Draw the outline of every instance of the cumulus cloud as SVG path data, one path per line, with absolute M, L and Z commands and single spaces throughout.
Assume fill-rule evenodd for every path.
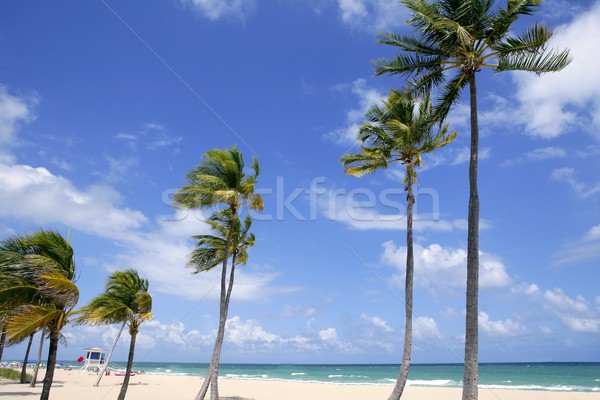
M 536 284 L 519 284 L 511 289 L 511 293 L 518 294 L 524 294 L 532 296 L 536 296 L 536 295 L 540 294 L 541 290 L 539 286 Z
M 465 286 L 466 280 L 466 263 L 467 253 L 465 249 L 444 247 L 438 244 L 431 244 L 427 248 L 415 243 L 414 248 L 414 254 L 415 270 L 419 272 L 415 274 L 415 285 L 426 288 L 432 291 L 445 290 L 449 288 L 460 288 Z M 511 279 L 506 270 L 506 268 L 499 256 L 480 251 L 480 289 L 488 289 L 506 287 L 511 283 Z M 406 260 L 406 247 L 398 247 L 392 241 L 388 241 L 383 244 L 384 251 L 382 255 L 383 262 L 396 268 L 400 272 L 392 278 L 399 284 L 404 281 L 404 276 Z
M 366 321 L 377 328 L 383 331 L 384 332 L 389 333 L 393 331 L 393 329 L 388 325 L 386 321 L 381 318 L 377 316 L 370 316 L 364 313 L 360 316 L 362 320 Z
M 337 0 L 337 4 L 340 17 L 343 23 L 354 29 L 365 30 L 371 32 L 377 32 L 386 31 L 399 26 L 408 18 L 408 10 L 396 0 Z
M 178 211 L 172 216 L 159 216 L 153 225 L 142 212 L 121 206 L 122 199 L 119 193 L 109 186 L 102 184 L 92 185 L 85 189 L 78 188 L 70 181 L 63 177 L 55 175 L 45 168 L 35 168 L 25 165 L 0 165 L 0 216 L 23 219 L 41 225 L 61 223 L 80 231 L 116 242 L 122 249 L 111 261 L 104 264 L 110 271 L 121 270 L 125 266 L 133 267 L 152 282 L 154 290 L 196 299 L 207 297 L 212 300 L 218 298 L 218 288 L 214 289 L 219 279 L 218 271 L 211 271 L 200 277 L 190 277 L 191 270 L 184 267 L 193 248 L 190 236 L 209 232 L 207 225 L 203 222 L 205 216 L 200 213 Z M 249 272 L 242 267 L 237 275 L 236 286 L 233 296 L 240 299 L 262 299 L 280 291 L 294 291 L 298 288 L 269 288 L 278 274 L 270 271 Z
M 11 164 L 15 162 L 15 157 L 9 150 L 10 147 L 14 147 L 17 143 L 16 138 L 17 133 L 20 126 L 31 121 L 35 118 L 33 107 L 38 102 L 35 96 L 24 97 L 11 94 L 5 86 L 0 85 L 0 163 Z
M 76 187 L 67 179 L 53 174 L 48 170 L 41 167 L 35 168 L 25 165 L 9 165 L 0 164 L 0 201 L 3 205 L 0 209 L 0 215 L 7 217 L 14 217 L 32 221 L 41 225 L 53 223 L 64 223 L 84 232 L 112 239 L 118 239 L 127 237 L 128 233 L 143 226 L 147 221 L 146 217 L 139 211 L 119 206 L 122 200 L 120 194 L 110 187 L 105 185 L 92 185 L 83 190 Z
M 480 329 L 485 333 L 491 336 L 500 336 L 504 337 L 517 336 L 525 332 L 526 332 L 526 328 L 517 322 L 512 321 L 512 319 L 500 320 L 495 321 L 490 319 L 488 314 L 483 311 L 479 313 L 479 317 L 478 321 Z
M 358 97 L 358 105 L 346 112 L 346 121 L 345 125 L 325 134 L 324 138 L 342 146 L 350 146 L 358 143 L 357 136 L 360 125 L 364 122 L 365 115 L 370 108 L 374 105 L 380 105 L 382 100 L 385 96 L 377 90 L 368 87 L 365 79 L 356 79 L 349 87 L 351 92 Z M 348 86 L 343 86 L 340 88 L 346 90 Z
M 555 314 L 565 326 L 574 332 L 587 333 L 600 333 L 600 316 L 597 311 L 591 309 L 583 296 L 579 295 L 575 298 L 570 297 L 561 289 L 557 288 L 553 290 L 546 290 L 543 297 L 546 303 L 546 308 Z
M 29 122 L 35 118 L 32 107 L 37 103 L 36 97 L 22 97 L 11 94 L 5 86 L 0 85 L 0 145 L 13 145 L 16 138 L 16 134 L 20 126 L 24 123 Z
M 225 18 L 232 18 L 244 21 L 247 15 L 254 11 L 256 7 L 256 0 L 181 0 L 184 5 L 192 9 L 200 15 L 213 21 Z
M 324 347 L 329 348 L 333 348 L 345 353 L 355 352 L 356 351 L 350 343 L 343 342 L 339 337 L 336 328 L 328 328 L 319 331 L 318 334 L 322 342 Z
M 549 44 L 551 48 L 563 49 L 569 48 L 573 59 L 572 63 L 561 72 L 545 74 L 540 77 L 527 73 L 513 73 L 518 89 L 517 96 L 522 105 L 520 111 L 528 133 L 534 136 L 549 138 L 561 135 L 572 129 L 588 130 L 598 135 L 600 124 L 600 81 L 596 79 L 582 79 L 582 77 L 591 77 L 596 75 L 595 65 L 597 65 L 598 57 L 596 37 L 600 36 L 600 26 L 597 22 L 600 18 L 600 2 L 595 2 L 589 10 L 579 13 L 570 23 L 555 28 L 555 33 Z
M 438 339 L 442 337 L 442 335 L 440 331 L 437 323 L 432 317 L 424 316 L 420 316 L 413 319 L 413 337 L 416 339 L 428 339 L 433 338 Z
M 163 293 L 174 294 L 192 299 L 204 299 L 217 300 L 219 295 L 220 268 L 216 268 L 210 271 L 191 276 L 193 269 L 185 268 L 189 255 L 193 249 L 193 244 L 188 240 L 191 235 L 209 233 L 208 226 L 203 222 L 205 218 L 201 213 L 191 213 L 184 211 L 178 211 L 174 216 L 157 218 L 157 229 L 146 232 L 135 232 L 122 239 L 120 243 L 123 247 L 123 251 L 116 255 L 113 261 L 106 265 L 108 269 L 113 270 L 122 269 L 123 265 L 134 266 L 149 279 L 153 282 L 153 289 Z M 235 284 L 232 297 L 241 300 L 263 300 L 276 293 L 295 291 L 299 288 L 279 288 L 270 286 L 279 274 L 271 271 L 252 271 L 250 266 L 237 266 Z
M 226 339 L 227 341 L 241 347 L 242 346 L 246 347 L 259 345 L 268 348 L 281 341 L 278 335 L 264 330 L 262 326 L 259 325 L 258 321 L 250 320 L 242 321 L 237 315 L 227 320 Z

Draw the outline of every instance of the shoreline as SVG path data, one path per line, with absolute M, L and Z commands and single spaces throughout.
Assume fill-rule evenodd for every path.
M 221 377 L 219 381 L 220 397 L 225 400 L 293 400 L 310 398 L 312 400 L 347 400 L 386 399 L 392 390 L 393 384 L 346 384 L 230 378 Z M 182 376 L 151 374 L 137 374 L 131 377 L 127 395 L 128 400 L 160 400 L 164 399 L 181 400 L 193 399 L 202 384 L 202 378 L 195 376 Z M 105 376 L 98 387 L 92 387 L 98 376 L 94 373 L 79 374 L 78 370 L 67 370 L 57 369 L 50 394 L 50 399 L 79 400 L 83 398 L 87 400 L 102 400 L 116 398 L 123 378 L 112 375 Z M 479 400 L 600 400 L 600 392 L 591 392 L 505 389 L 491 389 L 479 388 Z M 442 387 L 406 386 L 402 399 L 409 400 L 436 399 L 461 399 L 462 388 Z M 24 400 L 38 399 L 42 388 L 41 380 L 41 376 L 35 389 L 23 384 L 4 381 L 0 383 L 0 396 L 10 396 Z

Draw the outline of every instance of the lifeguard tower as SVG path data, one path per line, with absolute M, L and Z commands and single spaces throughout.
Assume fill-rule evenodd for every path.
M 88 370 L 91 370 L 96 372 L 100 370 L 100 368 L 104 366 L 105 358 L 105 351 L 100 348 L 91 347 L 93 348 L 88 348 L 84 349 L 86 355 L 84 359 L 84 364 L 80 370 L 80 374 Z

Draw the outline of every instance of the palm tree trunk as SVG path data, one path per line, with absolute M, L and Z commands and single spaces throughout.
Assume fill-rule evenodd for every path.
M 0 361 L 2 360 L 3 352 L 6 340 L 6 325 L 3 325 L 2 328 L 0 336 Z
M 124 321 L 119 331 L 118 335 L 117 335 L 108 355 L 107 359 L 105 359 L 105 362 L 97 380 L 93 386 L 98 387 L 101 380 L 105 373 L 107 368 L 113 352 L 119 339 L 126 324 L 126 321 Z
M 43 387 L 41 395 L 39 400 L 48 400 L 53 379 L 54 373 L 57 357 L 57 353 L 59 337 L 59 330 L 57 326 L 52 326 L 50 332 L 50 342 L 49 349 L 48 358 L 45 377 L 43 381 Z
M 479 268 L 479 202 L 477 182 L 478 168 L 478 123 L 477 96 L 475 72 L 472 72 L 469 77 L 471 122 L 471 140 L 469 172 L 469 181 L 470 191 L 468 211 L 467 277 L 466 290 L 466 320 L 464 374 L 462 400 L 478 400 L 478 310 Z
M 204 400 L 210 384 L 211 389 L 211 400 L 218 400 L 218 372 L 221 350 L 224 337 L 226 318 L 226 286 L 227 266 L 234 227 L 234 221 L 238 214 L 232 208 L 230 227 L 226 241 L 223 259 L 224 257 L 221 276 L 221 283 L 219 315 L 219 324 L 218 331 L 207 375 L 200 390 L 195 399 L 196 400 Z
M 38 352 L 37 361 L 32 375 L 32 379 L 30 385 L 30 387 L 35 387 L 38 373 L 41 361 L 42 353 L 43 349 L 43 345 L 45 334 L 45 328 L 42 328 L 41 333 L 40 343 Z
M 27 375 L 26 371 L 28 363 L 29 355 L 35 333 L 32 333 L 29 338 L 28 344 L 25 355 L 22 367 L 20 379 L 20 383 L 27 383 Z
M 400 399 L 407 381 L 410 366 L 412 343 L 413 286 L 414 266 L 413 235 L 412 231 L 414 198 L 413 191 L 413 181 L 412 177 L 414 173 L 412 166 L 407 166 L 407 227 L 406 236 L 407 246 L 405 288 L 405 332 L 402 362 L 399 374 L 394 388 L 387 400 L 396 400 Z
M 136 341 L 137 331 L 133 331 L 135 332 L 131 332 L 131 338 L 129 352 L 127 365 L 123 382 L 118 396 L 118 400 L 124 400 L 126 395 L 127 390 L 133 363 L 134 355 L 135 343 Z

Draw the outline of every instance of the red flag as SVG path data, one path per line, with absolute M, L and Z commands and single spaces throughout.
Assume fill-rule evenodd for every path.
M 77 360 L 77 362 L 82 362 L 84 359 L 83 355 L 82 357 L 81 355 Z

